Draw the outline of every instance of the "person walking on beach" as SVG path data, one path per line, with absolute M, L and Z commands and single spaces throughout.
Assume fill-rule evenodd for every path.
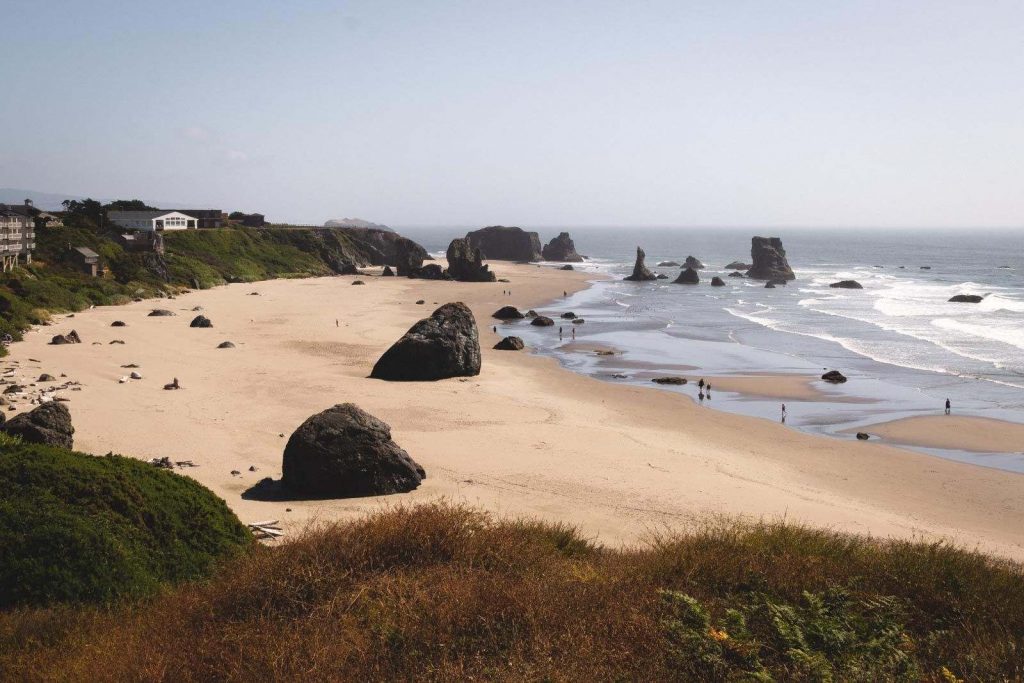
M 786 415 L 787 413 L 786 406 L 783 402 L 783 404 L 781 404 L 781 423 L 785 425 L 786 419 Z
M 947 398 L 945 402 L 945 415 L 950 415 L 951 411 L 951 402 L 949 398 Z
M 708 398 L 710 399 L 711 397 L 711 385 L 709 381 L 705 385 L 705 390 Z
M 575 340 L 575 327 L 573 327 L 572 330 L 572 339 Z
M 561 326 L 559 326 L 559 337 L 561 341 L 563 338 L 563 327 Z
M 336 327 L 340 327 L 339 320 L 340 319 L 336 319 Z
M 702 392 L 704 387 L 705 383 L 705 382 L 703 378 L 701 378 L 698 383 L 698 387 Z

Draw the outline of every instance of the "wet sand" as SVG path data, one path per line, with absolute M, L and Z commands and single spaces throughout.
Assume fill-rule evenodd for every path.
M 906 418 L 862 427 L 850 432 L 862 431 L 897 444 L 924 447 L 950 449 L 984 453 L 1024 453 L 1024 425 L 989 418 L 949 415 L 935 415 Z
M 493 269 L 512 283 L 460 283 L 363 276 L 366 286 L 351 286 L 352 277 L 273 281 L 226 286 L 181 297 L 85 311 L 28 334 L 2 366 L 21 360 L 20 374 L 64 373 L 83 384 L 81 392 L 66 392 L 76 429 L 76 448 L 93 453 L 119 452 L 145 459 L 193 460 L 198 467 L 177 470 L 214 489 L 247 521 L 278 518 L 290 529 L 316 518 L 352 517 L 385 506 L 445 498 L 501 512 L 577 524 L 587 535 L 606 543 L 632 543 L 654 531 L 685 526 L 710 514 L 786 520 L 888 537 L 945 539 L 1024 560 L 1024 501 L 1021 475 L 941 459 L 874 443 L 847 442 L 808 435 L 772 422 L 701 408 L 679 393 L 603 381 L 562 370 L 554 359 L 495 350 L 490 314 L 504 304 L 557 311 L 562 292 L 586 287 L 587 274 L 496 262 Z M 262 477 L 280 478 L 284 440 L 310 415 L 344 401 L 352 401 L 391 425 L 394 439 L 427 469 L 428 477 L 417 491 L 401 496 L 326 501 L 261 501 L 245 495 Z M 367 378 L 374 361 L 411 325 L 441 303 L 462 300 L 472 308 L 482 329 L 483 369 L 481 376 L 424 383 L 390 383 Z M 48 346 L 49 337 L 76 328 L 83 338 L 81 345 Z M 214 322 L 213 329 L 189 329 L 195 305 Z M 138 364 L 143 379 L 119 384 L 128 363 Z M 176 317 L 146 317 L 156 307 L 174 309 Z M 175 376 L 181 380 L 180 392 L 161 389 Z M 238 345 L 233 349 L 216 349 L 226 339 Z M 128 327 L 110 328 L 112 320 L 124 320 Z

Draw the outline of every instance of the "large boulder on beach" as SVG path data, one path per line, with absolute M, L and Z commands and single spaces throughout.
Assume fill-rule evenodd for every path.
M 482 256 L 480 248 L 472 246 L 467 238 L 456 238 L 450 242 L 446 255 L 448 266 L 447 272 L 452 279 L 464 282 L 496 282 L 496 277 L 494 273 L 489 271 L 489 266 L 482 264 Z
M 351 403 L 344 403 L 332 407 L 307 419 L 289 438 L 283 456 L 281 485 L 286 491 L 302 496 L 340 498 L 383 495 L 408 492 L 417 488 L 426 475 L 422 467 L 391 439 L 390 426 Z
M 837 370 L 832 370 L 825 373 L 821 376 L 821 379 L 828 382 L 837 384 L 841 383 L 845 383 L 847 379 L 842 373 Z
M 538 315 L 532 319 L 530 324 L 534 326 L 542 327 L 553 326 L 555 322 L 550 318 L 542 315 Z
M 398 276 L 407 277 L 422 267 L 423 263 L 428 257 L 426 250 L 420 245 L 412 240 L 404 237 L 400 237 L 394 240 L 394 259 L 396 270 Z
M 786 254 L 780 238 L 776 237 L 764 237 L 756 236 L 752 238 L 751 254 L 753 263 L 747 273 L 748 277 L 759 280 L 779 280 L 786 281 L 795 279 L 795 275 L 787 261 Z
M 692 255 L 688 255 L 685 260 L 682 267 L 697 270 L 704 269 L 705 267 L 703 263 L 698 259 Z
M 210 319 L 203 315 L 197 315 L 190 323 L 190 328 L 213 328 L 212 322 Z
M 852 280 L 845 280 L 829 284 L 830 288 L 853 289 L 863 289 L 863 286 L 859 282 Z
M 61 402 L 51 401 L 40 405 L 31 411 L 17 415 L 2 425 L 0 430 L 11 436 L 16 436 L 27 442 L 45 444 L 69 449 L 73 448 L 73 438 L 74 430 L 68 408 Z
M 525 318 L 525 315 L 519 311 L 515 306 L 504 306 L 491 315 L 493 317 L 502 320 L 506 320 L 521 319 Z
M 496 350 L 509 350 L 513 351 L 522 350 L 524 347 L 524 342 L 520 337 L 512 336 L 506 336 L 492 348 Z
M 642 248 L 637 246 L 636 260 L 632 274 L 624 278 L 626 281 L 646 281 L 655 280 L 656 276 L 645 266 L 645 253 Z
M 444 304 L 433 312 L 430 317 L 418 321 L 393 345 L 385 352 L 373 367 L 370 376 L 374 378 L 395 381 L 430 381 L 459 376 L 474 376 L 480 374 L 481 356 L 478 331 L 474 315 L 463 302 Z
M 76 330 L 72 330 L 65 335 L 55 335 L 51 340 L 50 344 L 56 345 L 69 344 L 78 344 L 82 342 Z
M 525 262 L 538 261 L 542 259 L 542 250 L 538 233 L 525 231 L 518 227 L 510 226 L 490 226 L 467 233 L 466 238 L 472 247 L 480 250 L 484 258 L 491 260 L 504 260 Z
M 542 256 L 545 261 L 560 262 L 581 262 L 585 259 L 576 252 L 574 243 L 568 232 L 561 232 L 558 236 L 554 238 L 546 245 L 542 248 Z
M 110 327 L 125 327 L 126 323 L 120 320 L 116 320 L 111 323 Z
M 714 276 L 711 280 L 711 286 L 716 287 L 721 287 L 726 285 L 725 281 L 719 276 Z
M 384 266 L 381 275 L 384 277 L 392 277 L 396 275 L 390 266 Z
M 984 296 L 964 294 L 959 294 L 950 298 L 947 302 L 964 303 L 979 303 L 984 300 Z
M 680 272 L 679 276 L 672 282 L 675 284 L 690 284 L 694 285 L 699 284 L 700 280 L 699 275 L 694 268 L 686 268 Z
M 432 263 L 413 270 L 408 273 L 407 277 L 412 278 L 432 280 L 446 280 L 451 278 L 438 263 Z

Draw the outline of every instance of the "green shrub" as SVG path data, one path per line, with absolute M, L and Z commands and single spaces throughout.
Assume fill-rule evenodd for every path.
M 0 435 L 0 486 L 5 494 L 0 499 L 0 607 L 47 604 L 57 602 L 102 602 L 122 597 L 146 595 L 155 591 L 162 582 L 175 582 L 206 576 L 220 559 L 235 554 L 250 543 L 251 536 L 222 500 L 193 480 L 133 459 L 117 456 L 95 457 L 52 447 L 22 443 Z

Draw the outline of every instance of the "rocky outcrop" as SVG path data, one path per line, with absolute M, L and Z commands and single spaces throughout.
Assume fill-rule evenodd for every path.
M 372 369 L 370 376 L 374 378 L 395 381 L 430 381 L 459 376 L 474 376 L 479 374 L 481 365 L 481 355 L 477 325 L 472 313 L 464 303 L 457 302 L 443 305 L 434 311 L 430 317 L 418 321 L 393 345 L 383 354 Z
M 566 312 L 560 315 L 561 319 L 571 320 L 575 319 L 577 316 L 572 312 Z
M 524 319 L 525 315 L 519 311 L 515 306 L 504 306 L 491 315 L 492 317 L 502 320 Z
M 349 261 L 345 261 L 335 265 L 335 272 L 340 275 L 355 275 L 360 274 L 357 266 L 353 263 Z
M 852 280 L 839 281 L 839 282 L 832 283 L 828 286 L 831 288 L 852 289 L 863 289 L 863 286 L 859 282 Z
M 190 323 L 190 328 L 213 328 L 212 322 L 210 319 L 203 315 L 199 315 L 194 318 Z
M 226 349 L 235 348 L 235 344 L 230 341 L 225 341 L 218 344 L 217 349 Z
M 531 320 L 531 325 L 540 327 L 553 326 L 554 322 L 551 318 L 544 316 L 538 315 Z
M 745 271 L 750 269 L 753 265 L 738 261 L 733 261 L 725 266 L 725 269 L 730 270 L 740 270 Z
M 389 425 L 350 403 L 334 406 L 307 419 L 290 437 L 284 450 L 281 486 L 289 492 L 302 496 L 340 498 L 396 494 L 415 490 L 426 476 L 423 468 L 392 440 Z
M 711 286 L 716 287 L 720 287 L 725 286 L 726 283 L 718 276 L 714 276 L 711 280 Z
M 111 323 L 110 327 L 126 327 L 126 323 L 124 321 L 116 320 Z
M 832 370 L 825 373 L 821 376 L 821 379 L 828 382 L 837 384 L 841 383 L 845 383 L 848 379 L 837 370 Z
M 350 285 L 362 286 L 360 285 L 365 285 L 365 282 L 362 280 L 356 279 L 358 280 L 353 280 Z
M 753 263 L 747 272 L 747 276 L 753 279 L 764 280 L 779 280 L 786 281 L 795 279 L 795 275 L 788 263 L 781 239 L 777 237 L 764 237 L 754 236 L 752 240 L 751 254 Z
M 695 270 L 704 269 L 705 267 L 703 263 L 698 259 L 690 254 L 686 258 L 683 264 L 683 268 L 689 268 Z
M 680 272 L 679 276 L 673 281 L 673 284 L 687 284 L 694 285 L 699 284 L 700 280 L 699 275 L 693 268 L 686 268 Z
M 384 277 L 390 277 L 395 276 L 395 273 L 390 266 L 385 266 L 382 271 L 381 275 Z
M 571 271 L 575 270 L 574 266 L 570 264 L 567 264 L 562 266 L 558 269 L 565 271 Z
M 69 344 L 78 344 L 82 342 L 76 330 L 72 330 L 65 335 L 56 335 L 52 337 L 50 344 L 56 345 Z
M 493 282 L 497 280 L 494 273 L 489 271 L 489 266 L 482 264 L 482 256 L 480 248 L 472 246 L 467 238 L 457 238 L 452 240 L 447 250 L 446 255 L 448 266 L 447 272 L 452 279 L 464 282 Z
M 662 261 L 657 264 L 658 267 L 680 267 L 681 265 L 680 263 L 673 261 Z
M 741 278 L 745 277 L 745 274 L 741 272 L 737 271 L 732 271 L 734 272 L 729 273 L 729 277 L 737 277 Z
M 493 347 L 496 350 L 508 350 L 515 351 L 524 349 L 524 344 L 521 338 L 514 336 L 506 336 Z
M 412 278 L 432 280 L 446 280 L 451 278 L 442 268 L 439 264 L 432 263 L 412 270 L 407 273 L 407 277 Z
M 950 298 L 948 301 L 958 303 L 979 303 L 983 301 L 984 297 L 979 295 L 959 294 Z
M 576 252 L 574 243 L 568 232 L 561 232 L 558 236 L 554 238 L 546 245 L 542 248 L 542 256 L 545 261 L 562 262 L 581 262 L 585 259 Z
M 542 259 L 542 249 L 538 233 L 525 231 L 518 227 L 491 226 L 467 233 L 466 238 L 472 247 L 480 250 L 483 258 L 490 260 L 528 261 L 538 261 Z
M 74 430 L 71 420 L 70 412 L 63 403 L 52 401 L 43 404 L 28 412 L 20 414 L 3 424 L 0 430 L 9 435 L 20 437 L 23 441 L 50 445 L 69 449 L 73 448 L 73 438 Z
M 636 259 L 633 271 L 631 275 L 623 278 L 628 281 L 646 281 L 655 280 L 656 276 L 645 266 L 645 254 L 642 248 L 638 246 L 637 249 Z
M 425 249 L 413 241 L 407 238 L 395 239 L 394 246 L 394 259 L 391 265 L 395 265 L 398 276 L 408 276 L 414 271 L 420 269 L 427 257 L 427 253 Z

